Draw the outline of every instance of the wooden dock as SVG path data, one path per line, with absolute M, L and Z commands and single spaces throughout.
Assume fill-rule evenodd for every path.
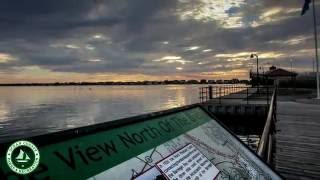
M 305 180 L 320 179 L 320 101 L 310 98 L 316 96 L 309 90 L 280 89 L 281 92 L 276 97 L 277 110 L 275 114 L 271 113 L 269 118 L 272 125 L 268 126 L 265 125 L 266 130 L 269 130 L 264 139 L 261 144 L 265 151 L 261 147 L 261 152 L 257 151 L 258 154 L 267 162 L 271 162 L 271 166 L 286 179 L 299 180 Z M 261 100 L 261 97 L 266 95 L 257 94 L 256 89 L 252 88 L 246 93 L 239 93 L 229 94 L 220 99 L 218 97 L 205 102 L 204 105 L 207 106 L 209 111 L 217 115 L 218 115 L 220 106 L 224 106 L 225 112 L 232 112 L 231 108 L 227 109 L 231 105 L 237 106 L 242 105 L 250 106 L 251 105 L 268 105 L 266 98 Z M 273 135 L 273 141 L 268 139 Z M 266 156 L 266 151 L 268 150 L 268 156 Z M 276 117 L 277 121 L 274 121 L 274 117 Z M 273 131 L 273 127 L 275 127 L 275 132 Z M 249 116 L 248 112 L 244 112 Z M 251 96 L 249 99 L 247 95 Z
M 275 151 L 273 157 L 273 164 L 276 170 L 287 179 L 307 180 L 312 179 L 320 179 L 320 104 L 311 104 L 306 102 L 302 103 L 291 101 L 280 101 L 278 103 L 276 129 L 275 140 Z

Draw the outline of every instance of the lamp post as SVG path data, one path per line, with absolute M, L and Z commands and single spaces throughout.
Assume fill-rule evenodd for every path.
M 259 65 L 258 66 L 259 62 L 258 55 L 256 54 L 252 54 L 251 53 L 250 58 L 252 58 L 256 57 L 256 65 L 257 63 L 256 67 L 257 81 L 257 91 L 259 94 L 259 69 L 258 71 Z

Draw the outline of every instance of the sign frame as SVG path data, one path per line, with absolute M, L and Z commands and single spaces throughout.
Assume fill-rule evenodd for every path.
M 269 168 L 282 179 L 284 177 L 278 173 L 274 168 L 267 163 L 251 149 L 246 145 L 225 125 L 215 116 L 209 111 L 198 103 L 195 104 L 193 104 L 176 108 L 150 113 L 140 115 L 121 119 L 92 125 L 71 129 L 40 135 L 25 138 L 21 139 L 33 142 L 39 149 L 44 146 L 57 143 L 76 138 L 97 133 L 103 131 L 107 131 L 112 129 L 121 127 L 152 120 L 155 118 L 165 116 L 184 111 L 195 108 L 199 108 L 205 112 L 209 117 L 213 119 L 229 133 L 231 134 L 231 136 L 237 140 L 258 159 Z M 6 151 L 12 143 L 22 138 L 16 138 L 16 139 L 5 142 L 0 143 L 0 157 L 5 157 Z

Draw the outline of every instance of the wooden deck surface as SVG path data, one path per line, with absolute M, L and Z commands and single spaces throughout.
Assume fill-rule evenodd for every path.
M 291 101 L 278 101 L 277 120 L 276 124 L 275 147 L 273 162 L 275 169 L 287 179 L 301 179 L 305 180 L 312 179 L 320 179 L 320 105 L 313 104 L 299 103 Z

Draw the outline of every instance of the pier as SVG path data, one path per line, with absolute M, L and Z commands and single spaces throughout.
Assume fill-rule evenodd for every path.
M 231 92 L 224 94 L 220 97 L 214 95 L 202 104 L 215 115 L 238 135 L 240 133 L 235 126 L 242 125 L 245 133 L 250 134 L 254 133 L 259 135 L 259 145 L 254 151 L 286 179 L 301 179 L 305 180 L 310 179 L 320 179 L 320 130 L 320 103 L 310 97 L 315 97 L 311 90 L 281 89 L 261 88 L 258 94 L 257 89 L 249 87 L 237 90 L 226 90 L 230 87 L 222 87 L 226 89 L 213 90 L 212 94 L 223 92 Z M 207 91 L 202 89 L 200 92 Z
M 278 103 L 277 117 L 275 139 L 275 149 L 273 157 L 273 164 L 276 170 L 288 179 L 320 179 L 320 129 L 320 104 L 315 100 L 309 99 L 307 95 L 302 95 L 298 96 L 293 94 L 294 95 L 280 95 Z

